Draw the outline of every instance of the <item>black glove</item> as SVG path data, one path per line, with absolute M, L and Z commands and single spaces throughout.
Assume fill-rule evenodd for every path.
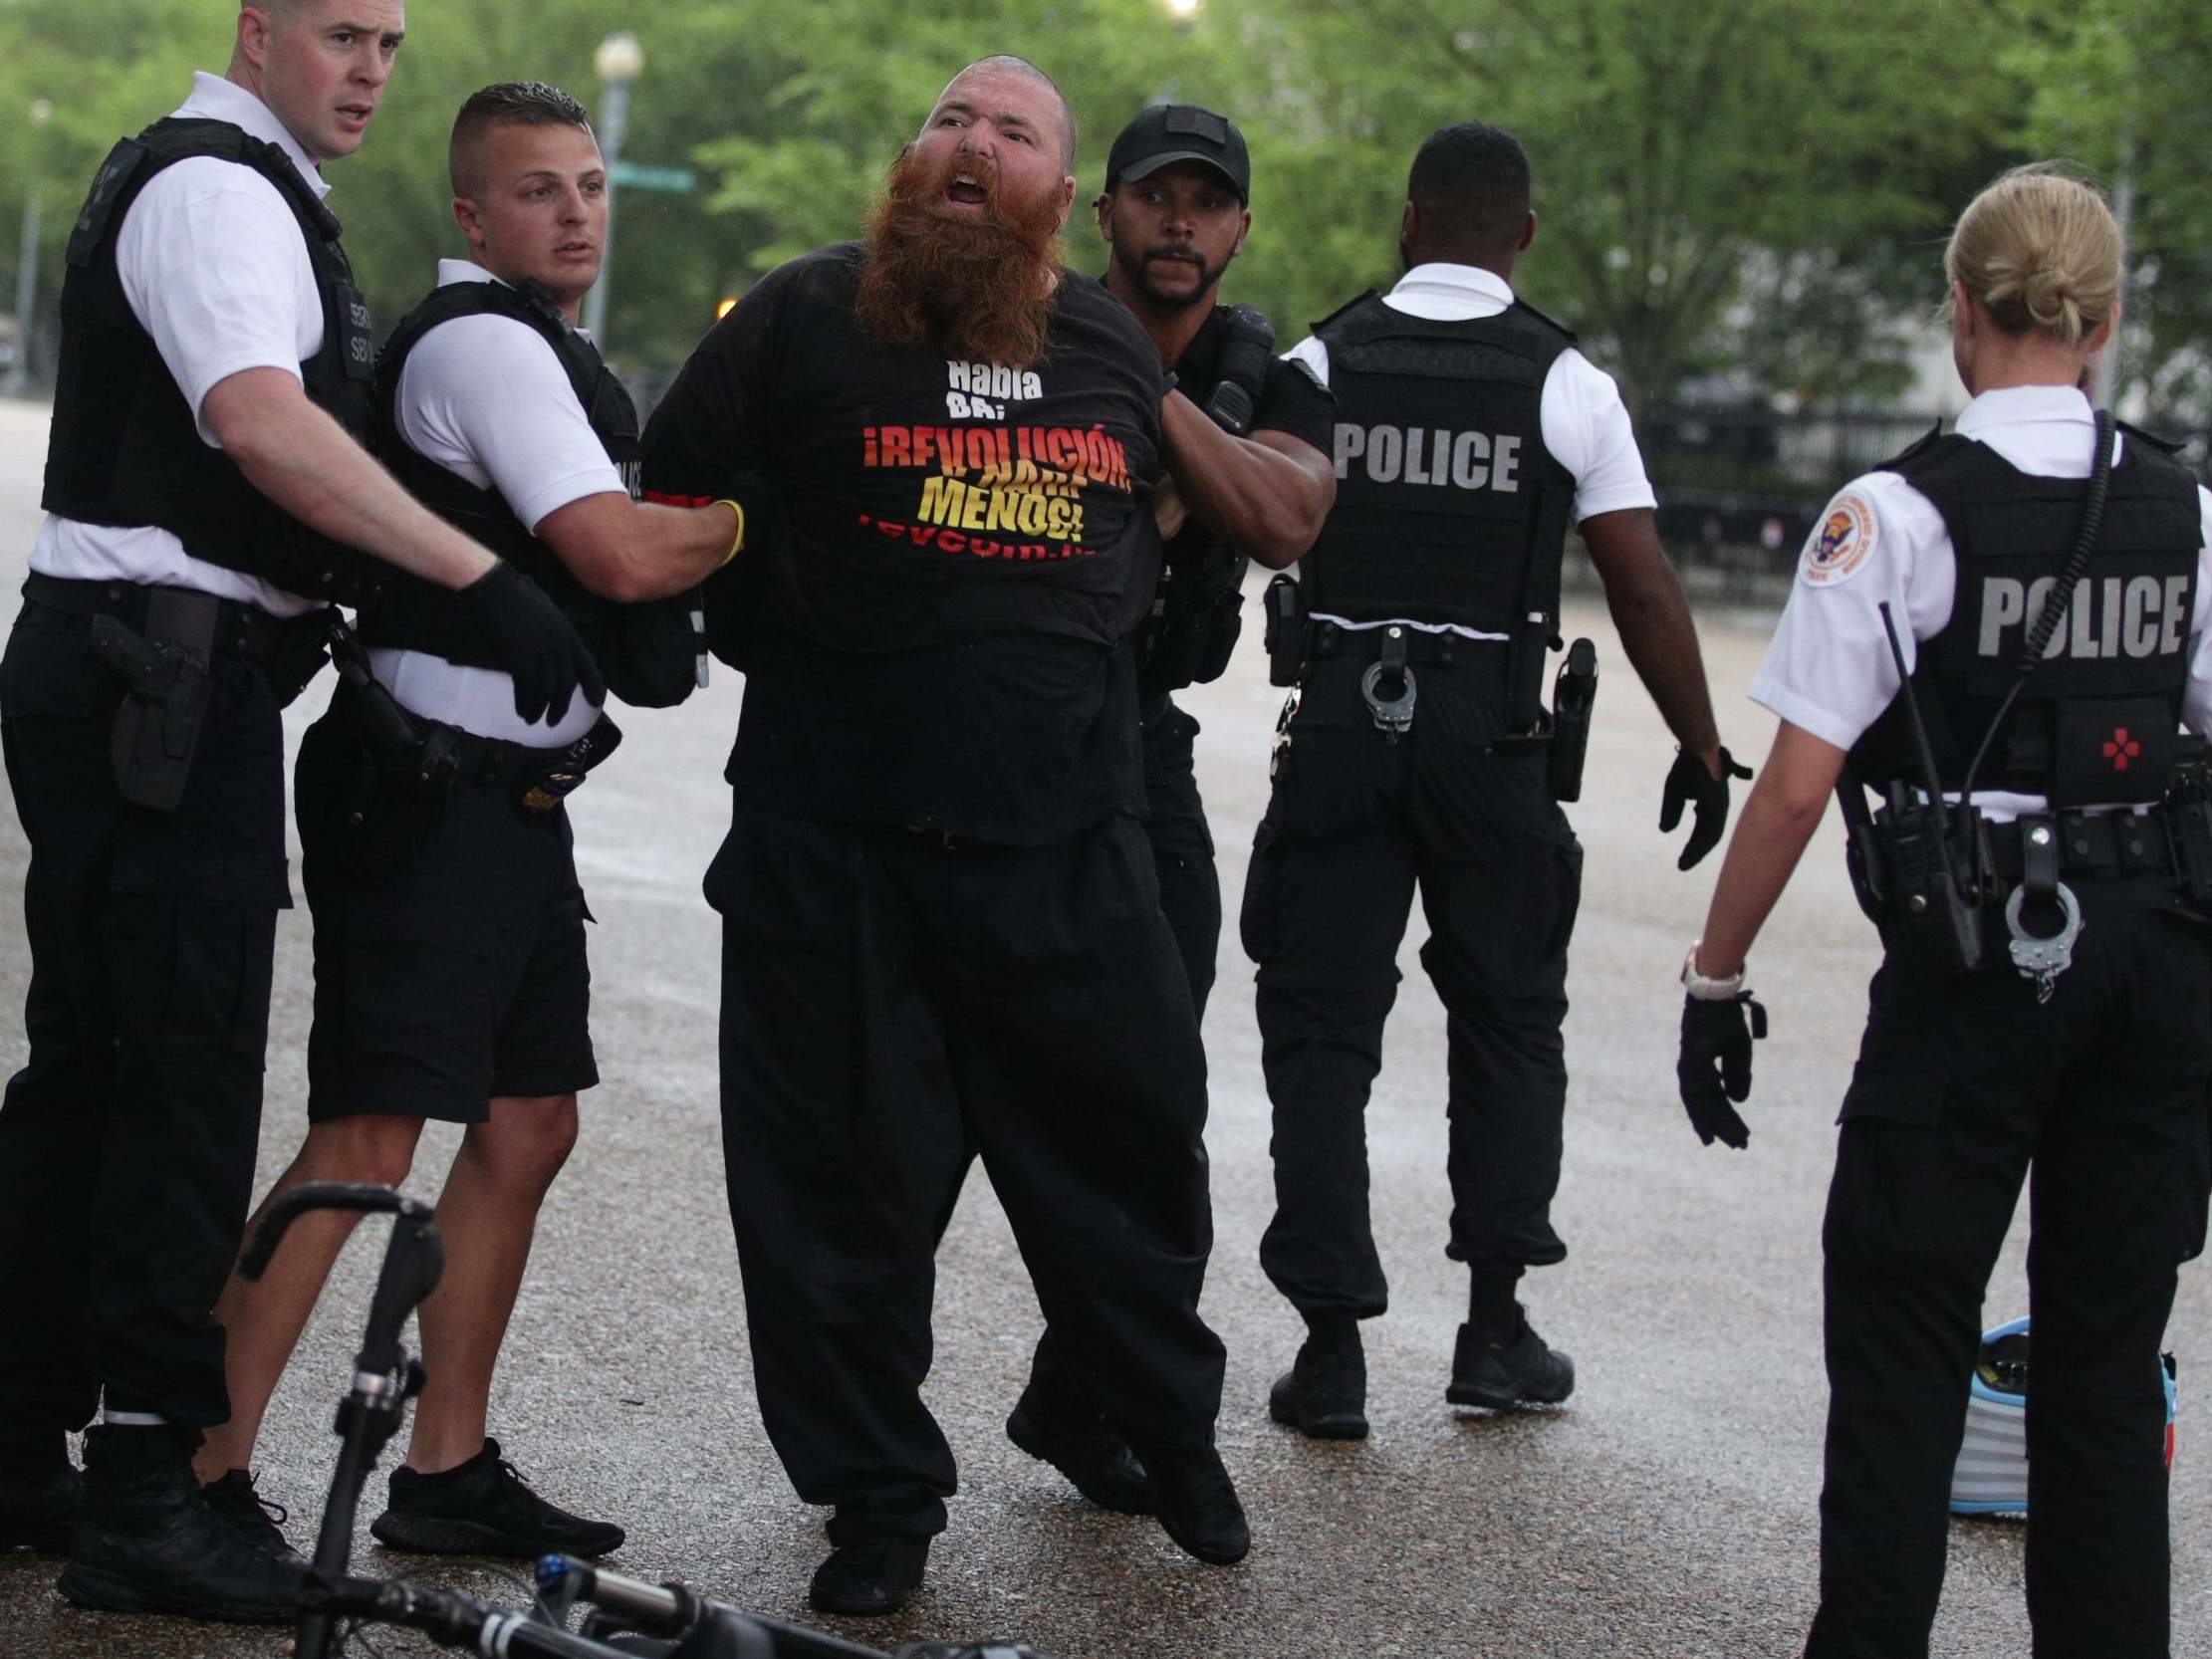
M 1225 309 L 1226 337 L 1221 351 L 1217 384 L 1203 411 L 1229 434 L 1240 437 L 1247 435 L 1274 352 L 1275 334 L 1268 317 L 1250 306 L 1239 305 Z
M 1765 1039 L 1768 1033 L 1766 1010 L 1747 991 L 1721 1001 L 1685 996 L 1677 1073 L 1680 1095 L 1692 1126 L 1705 1146 L 1717 1138 L 1736 1149 L 1747 1147 L 1750 1130 L 1730 1103 L 1747 1101 L 1751 1089 L 1753 1041 Z
M 534 584 L 502 560 L 483 576 L 461 591 L 472 624 L 492 643 L 496 659 L 512 675 L 517 716 L 530 723 L 544 718 L 556 723 L 564 718 L 579 687 L 594 704 L 604 701 L 606 687 L 602 673 L 569 620 Z
M 1659 827 L 1662 833 L 1676 830 L 1686 803 L 1694 806 L 1694 824 L 1678 861 L 1677 869 L 1686 871 L 1702 860 L 1722 838 L 1728 817 L 1729 778 L 1751 779 L 1753 772 L 1736 762 L 1725 747 L 1720 748 L 1721 776 L 1715 780 L 1699 757 L 1680 750 L 1665 781 Z

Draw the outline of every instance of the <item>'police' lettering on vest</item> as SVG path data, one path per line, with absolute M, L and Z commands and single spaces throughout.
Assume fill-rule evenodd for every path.
M 2185 575 L 2140 577 L 2084 578 L 2077 584 L 2066 624 L 2053 634 L 2043 657 L 2083 660 L 2171 656 L 2183 650 L 2189 619 L 2191 578 Z M 2014 578 L 1985 577 L 1982 586 L 1977 645 L 1979 656 L 1993 659 L 2017 653 L 2025 644 L 2028 630 L 2040 615 L 2057 582 L 2052 576 L 2029 582 Z
M 1349 478 L 1355 461 L 1371 482 L 1518 493 L 1522 438 L 1518 435 L 1377 424 L 1372 426 L 1339 423 L 1335 429 L 1335 472 L 1340 481 Z

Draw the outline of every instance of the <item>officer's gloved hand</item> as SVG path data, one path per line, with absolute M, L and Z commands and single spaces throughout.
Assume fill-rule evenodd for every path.
M 536 586 L 506 562 L 498 561 L 486 574 L 460 592 L 474 626 L 492 643 L 498 659 L 511 672 L 517 716 L 531 723 L 544 718 L 556 723 L 564 718 L 579 687 L 593 704 L 604 701 L 606 687 L 602 672 L 567 617 Z
M 1678 869 L 1686 871 L 1702 860 L 1719 842 L 1726 829 L 1730 778 L 1751 779 L 1752 770 L 1737 763 L 1725 747 L 1719 749 L 1721 774 L 1716 780 L 1699 757 L 1680 750 L 1665 781 L 1658 829 L 1664 833 L 1676 830 L 1686 804 L 1695 808 L 1691 832 L 1678 859 Z
M 1225 309 L 1226 337 L 1221 353 L 1218 382 L 1203 411 L 1232 436 L 1247 436 L 1269 364 L 1274 356 L 1275 336 L 1270 319 L 1254 308 L 1239 304 Z
M 1750 1130 L 1731 1103 L 1748 1100 L 1752 1077 L 1752 1043 L 1767 1037 L 1767 1013 L 1748 991 L 1715 1000 L 1686 995 L 1682 1019 L 1677 1073 L 1681 1101 L 1702 1144 L 1709 1146 L 1716 1137 L 1737 1150 L 1747 1147 Z

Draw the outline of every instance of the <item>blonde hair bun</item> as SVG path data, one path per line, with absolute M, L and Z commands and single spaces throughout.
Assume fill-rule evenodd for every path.
M 2006 333 L 2046 332 L 2068 347 L 2079 346 L 2112 317 L 2120 296 L 2125 246 L 2104 196 L 2091 185 L 2045 163 L 2011 169 L 1977 195 L 1961 215 L 1946 253 L 1946 270 Z

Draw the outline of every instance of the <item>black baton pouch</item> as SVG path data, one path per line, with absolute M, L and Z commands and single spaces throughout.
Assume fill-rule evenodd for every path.
M 374 886 L 389 880 L 408 863 L 438 826 L 458 772 L 453 733 L 434 728 L 408 753 L 382 752 L 365 745 L 345 786 L 335 829 L 334 850 L 338 861 L 360 880 Z
M 161 813 L 175 812 L 181 801 L 204 726 L 212 692 L 210 658 L 220 602 L 212 595 L 171 589 L 149 590 L 143 638 L 114 615 L 97 615 L 89 639 L 98 658 L 124 681 L 128 692 L 119 706 L 111 737 L 111 761 L 119 793 L 130 805 Z
M 1298 685 L 1303 670 L 1306 647 L 1304 610 L 1300 586 L 1296 578 L 1284 573 L 1272 579 L 1264 592 L 1265 644 L 1270 660 L 1270 684 L 1281 687 Z

